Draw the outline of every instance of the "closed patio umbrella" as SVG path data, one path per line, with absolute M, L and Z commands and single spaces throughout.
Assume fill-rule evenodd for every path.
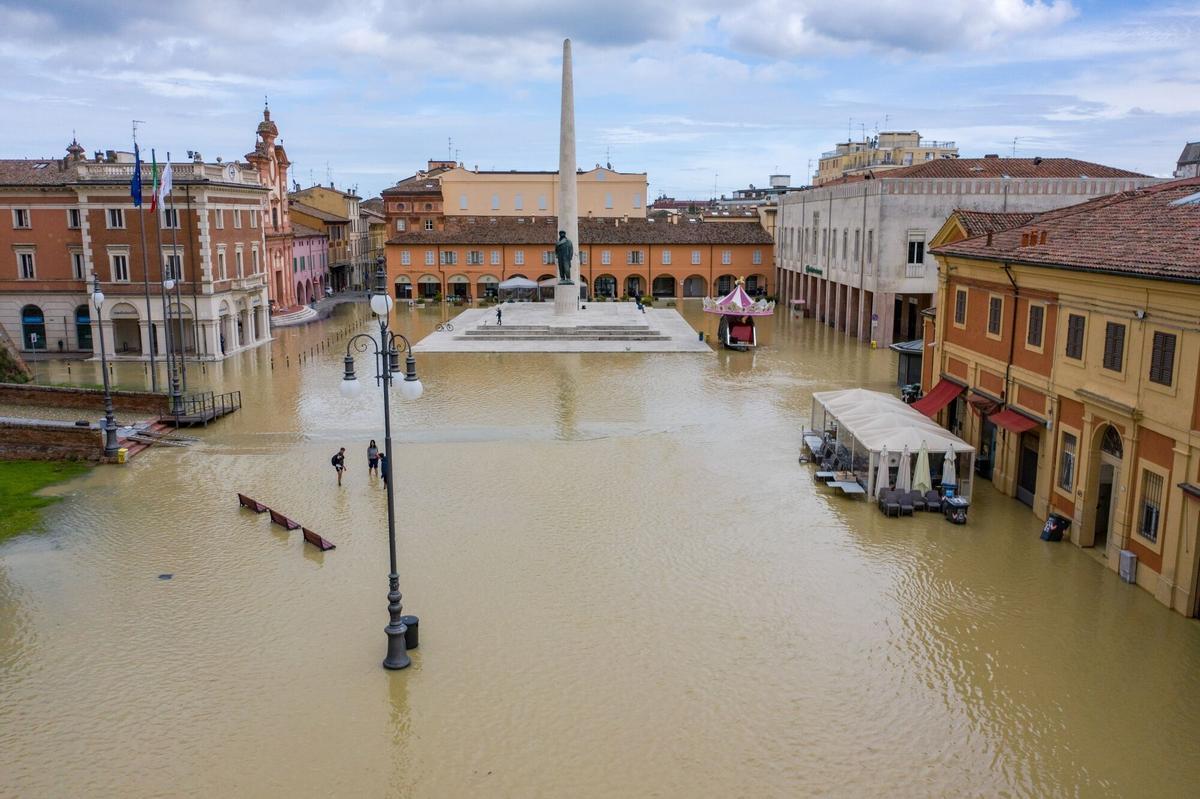
M 909 448 L 906 444 L 900 457 L 895 489 L 904 492 L 911 490 L 911 460 Z
M 955 454 L 952 448 L 945 451 L 942 476 L 942 482 L 943 486 L 956 486 L 957 481 L 955 464 L 956 458 Z
M 876 497 L 882 498 L 886 492 L 890 490 L 890 477 L 888 463 L 889 454 L 886 445 L 880 450 L 877 471 Z
M 917 456 L 912 479 L 912 489 L 924 494 L 932 489 L 932 483 L 930 469 L 928 447 L 923 440 Z

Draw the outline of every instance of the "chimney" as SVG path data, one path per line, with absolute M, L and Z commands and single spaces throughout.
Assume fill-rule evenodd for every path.
M 1041 230 L 1038 244 L 1042 245 L 1046 244 L 1047 240 L 1047 233 L 1045 230 Z
M 1020 246 L 1025 247 L 1029 246 L 1030 240 L 1030 233 L 1022 233 Z
M 993 154 L 986 154 L 984 155 L 984 159 L 998 159 L 1000 155 L 996 154 L 992 153 Z
M 989 230 L 986 236 L 986 246 L 992 246 L 992 239 L 993 233 Z

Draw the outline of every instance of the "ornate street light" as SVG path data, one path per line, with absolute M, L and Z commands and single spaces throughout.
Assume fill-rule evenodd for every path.
M 92 300 L 97 312 L 97 325 L 99 331 L 102 367 L 105 419 L 104 417 L 104 455 L 108 458 L 116 457 L 118 451 L 117 428 L 114 420 L 114 416 L 106 354 L 105 338 L 103 330 L 102 307 L 105 297 L 101 289 L 98 274 L 94 273 Z
M 358 397 L 363 388 L 356 378 L 351 350 L 362 352 L 372 351 L 375 357 L 376 381 L 382 386 L 385 433 L 385 477 L 387 492 L 387 516 L 390 556 L 388 607 L 390 621 L 385 630 L 388 637 L 387 653 L 382 665 L 389 669 L 402 669 L 410 665 L 411 661 L 406 651 L 407 626 L 404 621 L 399 587 L 395 535 L 394 484 L 391 472 L 393 463 L 390 418 L 390 388 L 399 370 L 399 357 L 402 352 L 406 354 L 405 374 L 398 388 L 403 399 L 416 400 L 423 394 L 423 386 L 418 378 L 411 344 L 407 338 L 387 329 L 394 301 L 387 292 L 387 278 L 383 258 L 377 258 L 375 291 L 370 300 L 371 308 L 378 318 L 379 336 L 377 341 L 370 333 L 359 333 L 349 340 L 344 361 L 344 372 L 340 390 L 348 398 Z
M 177 418 L 183 413 L 182 395 L 180 390 L 179 367 L 178 360 L 172 355 L 172 334 L 170 328 L 171 319 L 168 298 L 169 294 L 175 287 L 176 283 L 174 279 L 168 278 L 162 281 L 163 293 L 162 300 L 164 316 L 164 333 L 165 345 L 168 353 L 167 362 L 171 386 L 171 414 Z

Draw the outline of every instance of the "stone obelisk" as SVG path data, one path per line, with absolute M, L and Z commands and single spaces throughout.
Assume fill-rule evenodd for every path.
M 576 312 L 580 292 L 580 285 L 578 221 L 578 210 L 572 58 L 570 39 L 565 39 L 563 46 L 560 130 L 559 184 L 557 201 L 558 219 L 558 230 L 565 231 L 567 238 L 573 243 L 575 252 L 571 264 L 571 284 L 562 284 L 555 287 L 555 312 L 557 316 Z

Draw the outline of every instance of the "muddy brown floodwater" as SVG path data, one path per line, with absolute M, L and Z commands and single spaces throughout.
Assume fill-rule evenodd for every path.
M 1023 506 L 978 483 L 968 525 L 953 527 L 934 514 L 886 520 L 868 503 L 829 494 L 796 459 L 813 391 L 853 385 L 890 389 L 895 356 L 856 345 L 809 321 L 775 317 L 753 354 L 421 354 L 422 400 L 393 404 L 401 580 L 406 611 L 421 616 L 421 643 L 407 672 L 383 671 L 387 559 L 384 489 L 366 475 L 365 447 L 383 436 L 378 389 L 346 402 L 337 391 L 345 340 L 320 348 L 340 328 L 366 328 L 345 305 L 329 322 L 281 331 L 273 346 L 190 374 L 191 386 L 244 392 L 244 410 L 194 434 L 200 441 L 187 449 L 158 449 L 68 484 L 38 531 L 0 543 L 0 796 L 786 797 L 801 796 L 1197 796 L 1200 787 L 1200 625 L 1166 609 L 1071 545 L 1039 542 L 1039 524 Z M 324 555 L 236 504 L 238 490 L 280 509 L 338 544 Z M 442 312 L 401 310 L 396 324 L 417 337 L 432 329 Z M 343 444 L 350 452 L 345 486 L 338 490 L 328 457 Z M 65 363 L 39 363 L 42 379 L 67 380 Z M 76 363 L 69 379 L 98 383 L 95 365 Z M 117 380 L 136 386 L 144 367 L 121 363 Z M 711 323 L 690 303 L 683 311 L 695 325 Z

